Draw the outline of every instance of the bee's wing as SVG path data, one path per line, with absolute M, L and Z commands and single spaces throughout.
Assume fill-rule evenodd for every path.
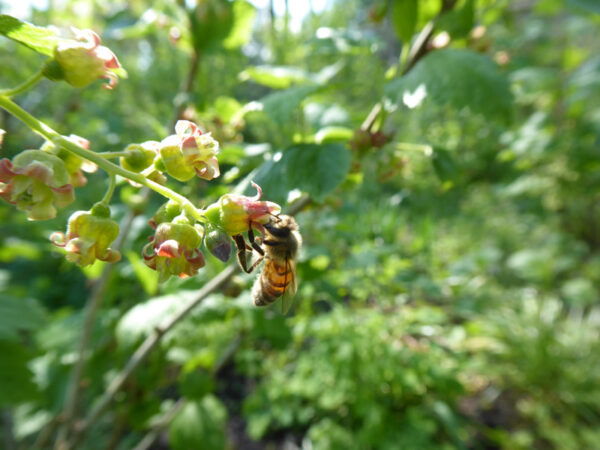
M 282 313 L 285 314 L 288 312 L 293 302 L 293 298 L 297 291 L 297 265 L 296 260 L 286 259 L 286 276 L 291 277 L 291 278 L 287 284 L 287 287 L 283 294 L 281 299 L 282 309 Z

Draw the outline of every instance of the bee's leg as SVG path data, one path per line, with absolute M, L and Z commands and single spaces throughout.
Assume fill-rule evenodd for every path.
M 237 254 L 238 263 L 244 272 L 249 273 L 254 269 L 254 265 L 249 268 L 247 266 L 248 264 L 246 256 L 246 250 L 251 249 L 246 243 L 243 236 L 240 234 L 233 236 L 237 249 L 238 249 Z
M 251 245 L 254 250 L 256 250 L 259 255 L 264 256 L 265 252 L 255 240 L 254 233 L 252 228 L 250 225 L 248 232 L 248 237 Z

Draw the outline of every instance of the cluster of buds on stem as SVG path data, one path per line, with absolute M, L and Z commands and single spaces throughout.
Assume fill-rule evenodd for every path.
M 278 214 L 281 210 L 280 206 L 272 202 L 260 200 L 262 192 L 259 186 L 253 183 L 258 192 L 254 197 L 231 194 L 226 194 L 203 211 L 206 222 L 198 223 L 188 216 L 180 205 L 171 200 L 163 205 L 149 221 L 150 226 L 155 229 L 154 235 L 150 237 L 149 242 L 144 248 L 143 255 L 146 265 L 158 272 L 161 281 L 173 275 L 183 278 L 195 275 L 206 263 L 200 248 L 203 244 L 212 255 L 224 262 L 228 260 L 231 254 L 231 237 L 248 231 L 252 228 L 262 231 L 262 227 L 271 220 L 272 216 Z
M 231 238 L 255 229 L 264 234 L 264 226 L 281 211 L 280 205 L 260 200 L 262 193 L 260 187 L 253 183 L 258 192 L 254 197 L 232 194 L 224 195 L 204 210 L 199 209 L 165 186 L 168 176 L 182 182 L 198 177 L 210 181 L 221 174 L 218 161 L 219 143 L 190 120 L 179 120 L 175 126 L 175 133 L 160 141 L 154 140 L 129 145 L 119 152 L 94 153 L 87 139 L 74 135 L 62 137 L 42 123 L 30 124 L 37 120 L 23 112 L 24 121 L 37 131 L 42 130 L 49 140 L 41 148 L 22 151 L 11 160 L 5 158 L 0 161 L 0 197 L 25 211 L 29 220 L 46 220 L 56 217 L 57 209 L 71 204 L 75 198 L 74 190 L 88 183 L 83 172 L 93 172 L 100 166 L 111 175 L 110 186 L 104 198 L 90 209 L 77 211 L 69 217 L 66 232 L 54 232 L 51 236 L 51 243 L 66 250 L 66 259 L 82 266 L 90 265 L 96 261 L 116 262 L 121 259 L 120 251 L 110 247 L 119 234 L 119 226 L 111 219 L 109 204 L 116 185 L 116 175 L 120 175 L 135 185 L 146 185 L 172 199 L 158 210 L 148 223 L 155 230 L 142 252 L 145 264 L 158 272 L 160 282 L 173 275 L 183 278 L 195 275 L 205 264 L 202 247 L 222 261 L 228 261 L 232 251 Z M 75 87 L 82 88 L 99 78 L 109 79 L 104 88 L 112 89 L 117 83 L 117 75 L 126 75 L 112 51 L 101 45 L 99 36 L 91 30 L 72 29 L 73 38 L 59 40 L 54 50 L 53 59 L 44 67 L 43 74 L 52 80 L 63 80 Z M 119 158 L 120 168 L 109 162 L 107 158 Z M 0 129 L 0 144 L 4 133 Z

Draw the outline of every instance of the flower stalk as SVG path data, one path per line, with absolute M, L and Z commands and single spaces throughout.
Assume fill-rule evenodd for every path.
M 149 180 L 142 175 L 125 169 L 109 161 L 97 153 L 86 149 L 71 141 L 31 115 L 20 107 L 5 95 L 0 95 L 0 107 L 4 109 L 20 120 L 32 130 L 53 143 L 78 156 L 94 163 L 108 173 L 112 175 L 118 175 L 149 188 L 169 199 L 181 205 L 184 210 L 192 217 L 199 222 L 207 222 L 204 211 L 195 207 L 187 198 L 160 184 L 153 181 Z

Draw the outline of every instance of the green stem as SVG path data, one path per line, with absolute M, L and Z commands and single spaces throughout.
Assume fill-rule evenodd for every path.
M 43 78 L 43 72 L 41 68 L 40 70 L 27 80 L 23 83 L 15 88 L 0 91 L 0 95 L 3 95 L 7 97 L 11 97 L 19 94 L 27 90 L 32 87 Z
M 122 157 L 126 157 L 129 153 L 122 151 L 118 152 L 108 152 L 96 153 L 97 155 L 106 159 Z
M 423 152 L 427 156 L 431 155 L 433 150 L 431 146 L 426 144 L 420 144 L 404 142 L 396 142 L 395 145 L 397 149 L 401 150 L 412 151 Z
M 107 205 L 109 205 L 111 199 L 115 189 L 116 185 L 116 176 L 113 174 L 109 174 L 109 185 L 108 189 L 103 198 L 100 202 Z
M 208 220 L 204 216 L 204 211 L 195 207 L 188 199 L 166 187 L 148 179 L 137 173 L 129 171 L 105 159 L 95 152 L 86 149 L 67 139 L 51 128 L 28 113 L 7 97 L 0 95 L 0 107 L 4 109 L 20 120 L 32 130 L 51 142 L 80 157 L 94 163 L 111 175 L 118 175 L 154 190 L 165 197 L 174 201 L 181 205 L 184 210 L 192 217 L 200 222 L 205 222 Z

